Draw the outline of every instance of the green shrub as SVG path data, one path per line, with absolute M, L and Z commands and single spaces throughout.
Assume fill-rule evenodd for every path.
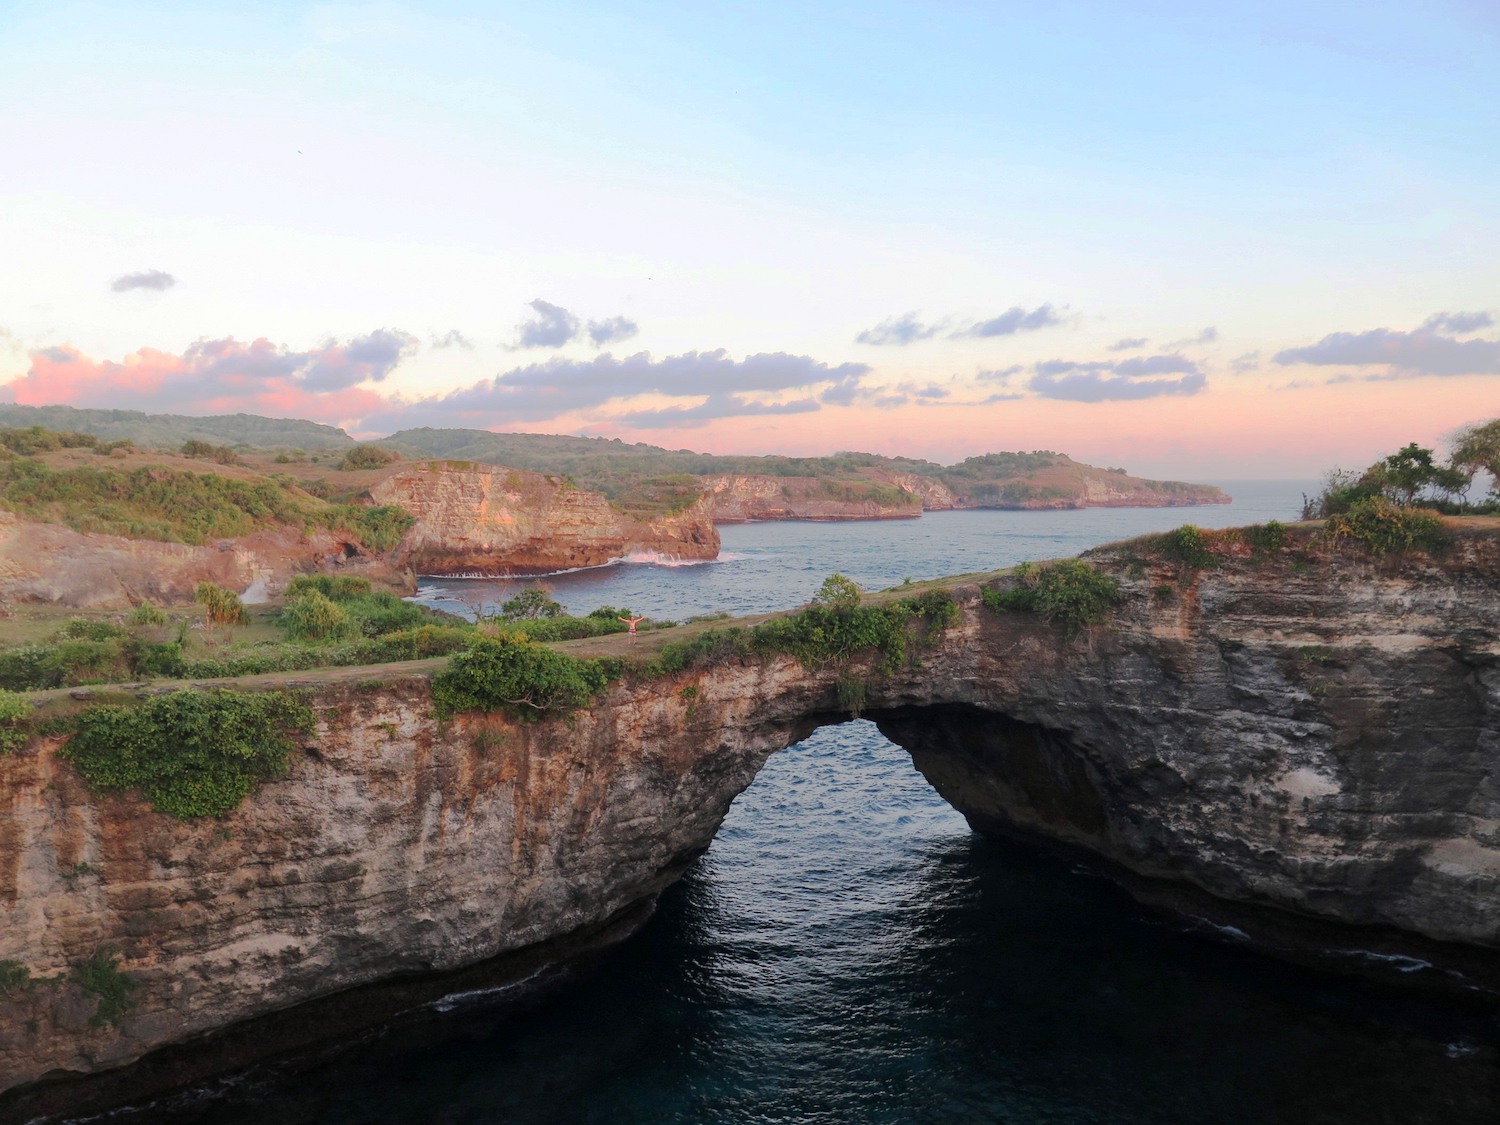
M 166 642 L 154 643 L 141 638 L 131 637 L 121 643 L 122 652 L 131 676 L 135 678 L 147 678 L 156 676 L 177 677 L 183 675 L 185 667 L 183 648 L 181 642 Z
M 89 1019 L 89 1026 L 97 1028 L 109 1024 L 118 1029 L 129 1010 L 134 1007 L 135 1001 L 132 994 L 136 986 L 134 981 L 119 969 L 114 951 L 100 950 L 88 961 L 73 970 L 72 979 L 84 991 L 98 997 L 98 1003 L 95 1012 Z
M 721 629 L 709 629 L 686 640 L 664 644 L 644 668 L 645 675 L 652 678 L 675 674 L 693 668 L 710 666 L 748 655 L 752 651 L 751 632 L 743 627 L 732 627 Z
M 1286 526 L 1275 520 L 1271 520 L 1262 525 L 1255 525 L 1245 528 L 1242 533 L 1254 555 L 1277 554 L 1286 543 Z
M 214 583 L 205 581 L 199 583 L 195 589 L 195 601 L 204 606 L 206 615 L 210 624 L 249 624 L 249 614 L 237 594 Z
M 850 610 L 859 606 L 862 594 L 857 584 L 841 573 L 833 573 L 826 578 L 812 600 L 812 604 L 833 610 Z
M 468 647 L 453 656 L 447 667 L 432 680 L 432 695 L 440 716 L 472 711 L 504 711 L 524 719 L 540 718 L 551 713 L 565 713 L 583 706 L 607 687 L 608 673 L 600 661 L 579 659 L 524 638 L 504 635 L 476 638 Z
M 396 451 L 374 445 L 358 445 L 346 452 L 338 464 L 339 469 L 349 471 L 381 468 L 401 460 L 401 455 Z
M 541 582 L 532 582 L 519 594 L 502 604 L 499 617 L 505 621 L 532 620 L 542 618 L 553 618 L 563 615 L 564 607 L 552 598 L 547 588 Z
M 332 530 L 346 533 L 357 539 L 367 548 L 377 553 L 392 550 L 417 520 L 398 505 L 390 505 L 369 507 L 351 504 L 331 505 L 322 515 L 323 523 Z
M 1162 556 L 1187 568 L 1199 569 L 1212 565 L 1215 559 L 1208 549 L 1207 540 L 1202 530 L 1195 525 L 1187 524 L 1155 538 L 1154 545 Z
M 52 648 L 35 645 L 0 651 L 0 689 L 16 690 L 42 690 L 61 686 L 60 675 L 51 659 Z
M 286 693 L 244 694 L 213 690 L 173 692 L 130 707 L 109 706 L 92 708 L 79 717 L 78 732 L 64 750 L 82 779 L 97 792 L 139 790 L 156 811 L 181 818 L 224 814 L 234 809 L 264 780 L 285 773 L 293 745 L 291 734 L 311 730 L 314 716 L 309 708 Z
M 31 976 L 28 968 L 19 961 L 8 960 L 0 960 L 0 996 L 24 989 L 31 983 Z
M 1007 590 L 988 588 L 981 593 L 984 604 L 995 612 L 1019 611 L 1040 613 L 1050 622 L 1061 624 L 1070 638 L 1083 628 L 1103 621 L 1120 600 L 1119 584 L 1115 579 L 1096 570 L 1082 560 L 1071 559 L 1040 566 L 1026 563 L 1016 569 L 1017 585 Z
M 60 631 L 60 636 L 69 639 L 104 641 L 125 636 L 127 631 L 120 626 L 109 621 L 75 618 L 69 620 Z
M 582 618 L 561 615 L 556 617 L 510 621 L 496 621 L 496 626 L 502 631 L 511 635 L 523 635 L 535 641 L 552 642 L 598 637 L 627 631 L 628 625 L 617 620 L 609 621 L 591 616 Z
M 307 593 L 317 593 L 333 601 L 340 601 L 371 594 L 371 585 L 368 579 L 356 576 L 319 574 L 315 575 L 298 575 L 291 580 L 286 591 L 286 598 L 291 599 Z
M 32 711 L 30 703 L 22 697 L 12 692 L 0 690 L 0 755 L 8 754 L 24 745 L 29 735 L 29 721 Z
M 167 617 L 164 611 L 149 602 L 143 602 L 134 609 L 130 617 L 130 623 L 137 627 L 160 626 L 167 624 Z
M 310 591 L 293 598 L 282 610 L 278 618 L 290 637 L 300 640 L 319 642 L 340 639 L 349 635 L 355 626 L 343 608 L 317 591 Z
M 625 608 L 603 605 L 591 611 L 586 615 L 588 618 L 609 621 L 617 621 L 621 618 L 629 618 L 635 616 L 631 610 Z
M 130 669 L 120 640 L 96 641 L 62 641 L 51 648 L 46 661 L 57 686 L 75 686 L 88 683 L 115 682 L 127 677 Z
M 1352 540 L 1376 555 L 1412 550 L 1437 553 L 1445 547 L 1446 539 L 1441 520 L 1434 513 L 1422 509 L 1398 507 L 1378 496 L 1356 502 L 1345 512 L 1329 517 L 1325 532 L 1335 541 Z

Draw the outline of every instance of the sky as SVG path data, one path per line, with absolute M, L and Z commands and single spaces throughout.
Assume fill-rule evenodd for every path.
M 1439 447 L 1460 427 L 1500 415 L 1500 11 L 1494 0 L 961 3 L 657 3 L 94 4 L 0 3 L 0 400 L 197 414 L 237 412 L 315 419 L 368 438 L 419 425 L 597 435 L 705 451 L 811 454 L 853 449 L 951 462 L 992 450 L 1049 449 L 1145 475 L 1198 479 L 1315 476 L 1334 466 L 1361 467 L 1410 440 Z

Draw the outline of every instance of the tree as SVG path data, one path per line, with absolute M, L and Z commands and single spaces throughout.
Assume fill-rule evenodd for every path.
M 1500 497 L 1500 418 L 1474 425 L 1459 433 L 1456 439 L 1450 463 L 1454 469 L 1472 474 L 1478 471 L 1488 472 L 1492 477 L 1492 492 Z
M 812 604 L 832 610 L 851 610 L 859 606 L 861 599 L 861 592 L 857 584 L 843 574 L 833 573 L 826 579 L 812 600 Z
M 544 618 L 554 618 L 563 614 L 565 608 L 552 598 L 546 586 L 539 582 L 532 582 L 521 593 L 502 604 L 499 617 L 506 621 L 529 620 Z

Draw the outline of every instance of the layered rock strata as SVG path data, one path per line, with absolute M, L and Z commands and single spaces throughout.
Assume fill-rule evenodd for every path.
M 529 574 L 603 565 L 633 553 L 651 553 L 678 559 L 711 559 L 717 557 L 720 541 L 707 503 L 701 499 L 682 511 L 650 520 L 639 520 L 614 509 L 601 494 L 579 489 L 562 477 L 481 464 L 431 461 L 417 463 L 380 481 L 369 494 L 375 504 L 398 504 L 417 519 L 394 556 L 424 575 L 498 575 Z
M 371 981 L 459 966 L 591 928 L 653 898 L 709 845 L 730 804 L 773 752 L 846 715 L 838 707 L 840 677 L 862 678 L 867 712 L 980 831 L 1028 833 L 1088 849 L 1138 874 L 1184 884 L 1225 900 L 1460 944 L 1500 965 L 1500 536 L 1464 534 L 1447 556 L 1380 563 L 1351 555 L 1226 559 L 1218 569 L 1184 572 L 1121 548 L 1097 556 L 1126 592 L 1111 621 L 1072 638 L 1031 615 L 986 610 L 976 586 L 955 586 L 962 617 L 910 666 L 887 676 L 866 663 L 810 669 L 783 657 L 728 662 L 659 680 L 617 684 L 593 707 L 566 720 L 521 725 L 494 714 L 435 720 L 424 670 L 387 671 L 385 682 L 331 680 L 313 689 L 319 727 L 290 769 L 223 820 L 180 822 L 156 814 L 132 796 L 93 797 L 49 741 L 0 758 L 0 957 L 54 983 L 12 989 L 0 998 L 0 1088 L 117 1066 L 157 1047 Z M 115 950 L 136 990 L 119 1026 L 90 1026 L 98 1001 L 69 975 L 100 950 Z

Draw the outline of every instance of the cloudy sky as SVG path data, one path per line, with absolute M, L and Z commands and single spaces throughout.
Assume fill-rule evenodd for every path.
M 1500 414 L 1500 11 L 1494 0 L 1316 2 L 780 3 L 174 4 L 89 4 L 0 2 L 0 400 L 199 413 L 240 411 L 316 418 L 367 436 L 418 425 L 597 434 L 721 452 L 869 450 L 951 460 L 990 450 L 1048 448 L 1149 474 L 1207 478 L 1311 475 Z

